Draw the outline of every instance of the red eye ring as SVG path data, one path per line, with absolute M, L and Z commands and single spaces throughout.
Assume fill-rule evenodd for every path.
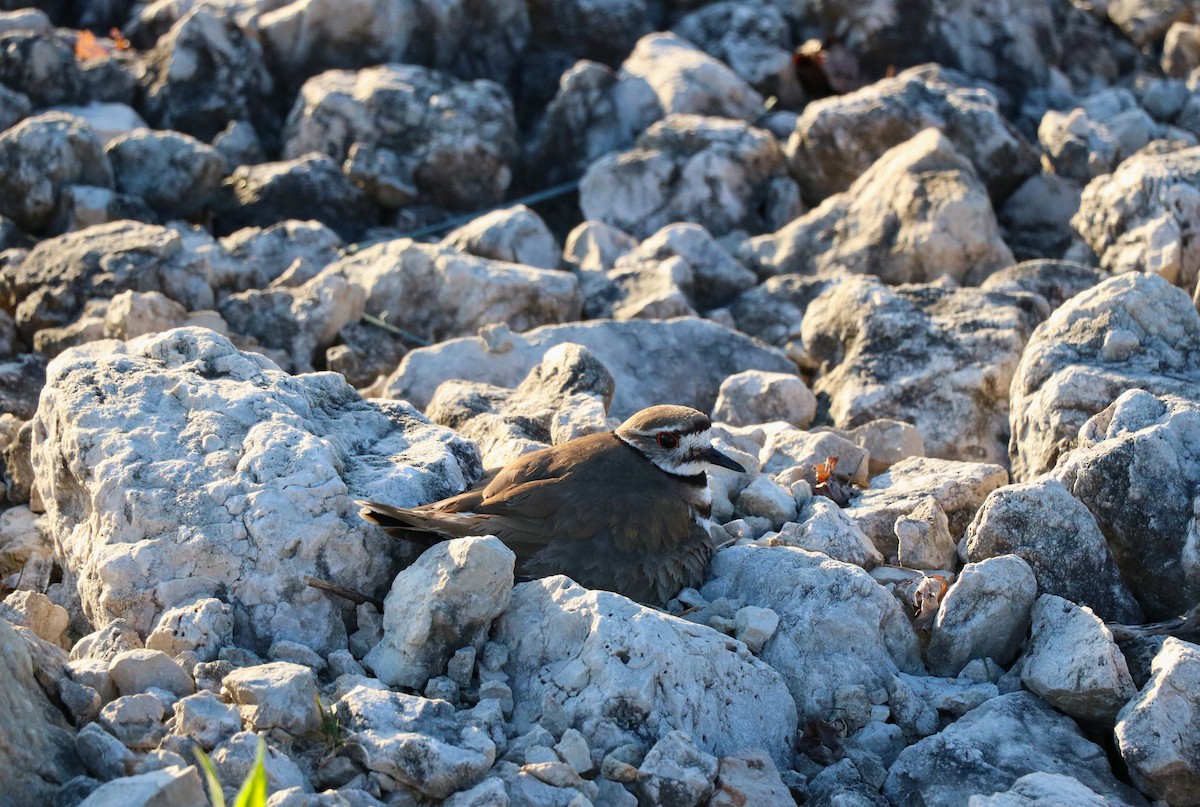
M 656 439 L 657 444 L 662 448 L 668 450 L 676 448 L 679 444 L 679 438 L 673 433 L 665 431 L 657 434 Z

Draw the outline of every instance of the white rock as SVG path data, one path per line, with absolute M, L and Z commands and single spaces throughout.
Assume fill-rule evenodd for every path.
M 1035 603 L 1032 612 L 1032 635 L 1021 665 L 1022 683 L 1053 706 L 1076 718 L 1087 720 L 1112 721 L 1117 713 L 1137 692 L 1129 673 L 1125 658 L 1115 643 L 1111 632 L 1090 608 L 1078 606 L 1065 599 L 1045 593 Z
M 552 233 L 540 216 L 525 205 L 518 205 L 482 215 L 443 237 L 442 243 L 459 249 L 466 253 L 485 258 L 550 270 L 558 268 L 562 253 Z
M 436 544 L 397 576 L 385 601 L 383 640 L 365 656 L 364 662 L 385 684 L 421 689 L 431 677 L 444 673 L 447 661 L 462 642 L 476 639 L 482 643 L 493 620 L 507 609 L 513 583 L 514 553 L 495 537 L 463 538 Z
M 98 343 L 59 356 L 51 365 L 37 417 L 33 461 L 53 529 L 60 539 L 70 586 L 77 587 L 86 612 L 95 623 L 123 617 L 142 635 L 148 634 L 164 610 L 219 595 L 244 622 L 251 640 L 292 639 L 324 652 L 346 646 L 340 603 L 303 583 L 306 574 L 368 591 L 384 583 L 391 570 L 388 538 L 358 517 L 355 497 L 412 505 L 435 500 L 465 488 L 478 472 L 469 447 L 449 431 L 427 424 L 409 405 L 366 402 L 335 373 L 289 376 L 263 357 L 237 351 L 227 339 L 207 330 L 184 328 L 126 343 Z M 103 389 L 122 389 L 121 396 L 109 396 Z
M 579 731 L 573 728 L 568 728 L 563 734 L 559 742 L 555 744 L 554 749 L 558 756 L 576 772 L 583 775 L 595 768 L 586 739 Z
M 932 629 L 926 655 L 930 668 L 936 675 L 955 677 L 971 659 L 991 658 L 1005 665 L 1015 657 L 1029 627 L 1031 609 L 1037 596 L 1037 581 L 1027 563 L 1016 555 L 1003 555 L 965 566 L 943 599 Z
M 653 33 L 641 38 L 629 56 L 621 65 L 622 73 L 644 79 L 653 90 L 665 114 L 681 113 L 741 119 L 749 122 L 755 120 L 762 111 L 763 98 L 725 65 L 687 41 L 671 33 Z
M 947 515 L 951 537 L 961 536 L 989 494 L 1008 482 L 1008 474 L 1002 466 L 982 463 L 971 463 L 920 457 L 913 457 L 897 463 L 886 473 L 871 480 L 871 486 L 855 499 L 845 511 L 859 526 L 886 558 L 894 558 L 898 549 L 894 528 L 896 519 L 912 512 L 928 497 L 933 497 Z
M 259 745 L 263 738 L 252 731 L 242 731 L 220 743 L 210 755 L 219 779 L 222 783 L 227 804 L 232 803 L 239 785 L 248 777 L 256 761 Z M 296 763 L 284 752 L 267 741 L 264 766 L 268 782 L 268 792 L 295 787 L 312 790 L 307 779 Z
M 722 597 L 738 598 L 749 604 L 774 609 L 781 619 L 776 635 L 764 648 L 760 658 L 783 676 L 803 718 L 822 715 L 834 705 L 835 692 L 842 686 L 860 685 L 864 693 L 887 689 L 897 671 L 923 672 L 916 636 L 896 600 L 861 569 L 805 550 L 787 547 L 746 546 L 729 548 L 717 554 L 711 563 L 710 578 L 701 591 L 710 602 Z
M 119 779 L 100 786 L 81 803 L 79 807 L 194 807 L 208 803 L 197 766 L 176 766 Z
M 868 422 L 847 431 L 845 435 L 869 454 L 869 476 L 874 477 L 880 475 L 902 460 L 911 457 L 925 457 L 924 441 L 919 430 L 910 423 L 886 418 L 879 418 Z
M 592 352 L 611 372 L 616 383 L 609 415 L 624 419 L 644 407 L 647 401 L 668 400 L 709 412 L 722 380 L 732 373 L 753 368 L 787 373 L 795 367 L 783 353 L 707 320 L 688 318 L 668 321 L 587 322 L 538 328 L 523 334 L 513 334 L 511 343 L 503 352 L 491 350 L 482 337 L 465 337 L 409 352 L 385 386 L 385 395 L 410 401 L 413 405 L 424 409 L 439 385 L 450 378 L 479 381 L 510 388 L 518 385 L 551 348 L 566 341 L 581 344 Z M 646 373 L 643 359 L 646 345 L 655 344 L 656 373 Z M 696 362 L 698 354 L 706 357 L 704 362 Z
M 719 761 L 719 767 L 713 795 L 709 802 L 709 807 L 737 807 L 752 805 L 756 807 L 794 807 L 795 801 L 782 781 L 775 765 L 768 755 L 757 749 L 746 749 L 735 754 L 723 757 Z
M 642 800 L 647 803 L 667 807 L 693 807 L 706 801 L 713 791 L 719 767 L 718 759 L 698 748 L 690 736 L 681 731 L 671 731 L 658 740 L 647 754 L 639 770 L 636 787 Z
M 990 493 L 965 533 L 966 558 L 975 561 L 1002 554 L 1017 554 L 1029 564 L 1038 581 L 1039 592 L 1057 595 L 1092 609 L 1103 619 L 1130 624 L 1144 622 L 1142 610 L 1121 574 L 1097 517 L 1058 480 L 1043 477 L 1029 482 L 1004 486 Z M 1087 574 L 1080 574 L 1079 569 L 1088 569 Z
M 967 802 L 967 807 L 1113 807 L 1114 802 L 1097 793 L 1071 776 L 1058 773 L 1039 772 L 1023 775 L 1015 781 L 1009 789 L 989 795 L 972 795 Z
M 163 723 L 164 713 L 164 705 L 162 700 L 152 694 L 143 693 L 122 696 L 105 705 L 101 711 L 99 722 L 127 747 L 136 751 L 147 751 L 156 747 L 167 732 Z
M 831 456 L 837 457 L 836 478 L 849 480 L 863 486 L 867 481 L 869 458 L 866 451 L 843 437 L 829 431 L 809 432 L 793 428 L 773 428 L 769 432 L 759 457 L 764 473 L 777 474 L 792 468 L 797 468 L 804 474 L 811 474 L 813 466 L 823 463 Z
M 369 770 L 378 771 L 431 798 L 440 799 L 477 784 L 495 760 L 497 746 L 488 736 L 488 727 L 477 725 L 471 712 L 456 713 L 450 703 L 359 685 L 342 695 L 334 706 L 347 740 L 361 748 L 363 762 Z
M 1118 745 L 1135 784 L 1148 795 L 1182 807 L 1200 804 L 1200 761 L 1195 753 L 1200 744 L 1200 646 L 1168 636 L 1153 662 L 1151 679 L 1118 715 L 1115 733 Z
M 797 505 L 792 492 L 766 475 L 757 475 L 739 494 L 735 506 L 736 512 L 744 516 L 759 516 L 768 520 L 774 529 L 780 528 L 784 523 L 794 521 L 797 516 Z
M 134 109 L 123 103 L 94 102 L 81 106 L 64 106 L 56 107 L 57 111 L 62 111 L 87 122 L 98 139 L 106 146 L 117 138 L 138 129 L 149 129 L 148 125 Z
M 1103 749 L 1086 739 L 1074 721 L 1051 708 L 1029 692 L 1016 692 L 994 698 L 938 732 L 903 750 L 890 769 L 882 792 L 891 804 L 909 804 L 920 798 L 926 804 L 963 805 L 970 796 L 1006 790 L 1022 776 L 1038 771 L 1071 776 L 1115 804 L 1144 805 L 1144 798 L 1114 777 Z
M 824 496 L 810 496 L 800 510 L 796 521 L 784 524 L 777 536 L 770 540 L 772 544 L 797 547 L 826 555 L 836 560 L 870 569 L 883 563 L 883 556 L 850 516 L 841 508 Z
M 735 637 L 747 645 L 751 652 L 757 654 L 761 652 L 765 644 L 774 636 L 779 624 L 779 615 L 771 609 L 754 606 L 744 606 L 736 612 L 734 617 L 735 627 Z
M 933 570 L 952 569 L 955 565 L 956 543 L 949 532 L 948 520 L 944 511 L 933 497 L 928 497 L 909 514 L 897 519 L 894 528 L 897 539 L 897 557 L 900 564 L 908 568 Z
M 621 745 L 681 729 L 711 753 L 719 754 L 754 743 L 782 762 L 789 758 L 796 723 L 793 702 L 777 672 L 750 655 L 742 645 L 711 630 L 645 607 L 610 592 L 589 591 L 558 575 L 516 586 L 508 612 L 497 622 L 492 639 L 508 647 L 509 659 L 505 669 L 515 697 L 514 730 L 524 732 L 537 722 L 560 731 L 573 727 L 582 733 L 592 749 L 606 752 Z
M 228 605 L 215 598 L 207 598 L 187 605 L 167 610 L 160 618 L 155 628 L 146 639 L 146 647 L 153 650 L 160 650 L 172 656 L 185 652 L 194 653 L 198 661 L 210 661 L 216 658 L 221 648 L 232 642 L 233 630 L 233 617 Z
M 188 671 L 184 670 L 172 657 L 161 651 L 150 649 L 135 649 L 122 652 L 113 657 L 109 665 L 109 671 L 112 681 L 122 695 L 134 695 L 156 688 L 166 690 L 180 697 L 192 694 L 195 690 L 195 685 Z
M 717 401 L 712 412 L 712 420 L 742 426 L 781 420 L 800 429 L 807 428 L 816 413 L 816 399 L 802 379 L 796 375 L 749 370 L 728 377 L 721 385 Z
M 310 668 L 289 662 L 274 662 L 267 664 L 237 669 L 222 679 L 223 692 L 238 708 L 246 724 L 258 731 L 268 731 L 276 727 L 295 737 L 302 737 L 316 732 L 320 727 L 320 718 L 316 707 L 317 690 L 315 676 Z
M 209 751 L 219 743 L 240 731 L 242 726 L 241 716 L 237 707 L 219 700 L 212 692 L 202 691 L 181 699 L 174 705 L 174 715 L 168 726 L 173 734 L 193 740 L 204 750 Z
M 43 593 L 25 590 L 16 590 L 7 595 L 0 604 L 0 618 L 4 618 L 11 624 L 29 628 L 41 639 L 61 647 L 70 647 L 66 634 L 70 618 L 67 610 L 52 601 Z

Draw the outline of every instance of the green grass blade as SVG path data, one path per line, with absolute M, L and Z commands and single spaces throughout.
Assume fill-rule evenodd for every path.
M 222 787 L 210 758 L 204 751 L 197 747 L 192 750 L 204 775 L 208 789 L 212 799 L 213 807 L 226 807 Z
M 268 792 L 268 782 L 264 763 L 266 748 L 265 742 L 260 736 L 254 766 L 239 790 L 235 800 L 234 807 L 266 807 Z

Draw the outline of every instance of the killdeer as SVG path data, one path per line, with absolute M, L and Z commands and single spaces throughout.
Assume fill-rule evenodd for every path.
M 415 508 L 402 508 L 360 500 L 361 516 L 388 529 L 391 534 L 430 545 L 447 537 L 495 535 L 518 555 L 518 574 L 530 578 L 563 573 L 585 587 L 611 590 L 645 603 L 664 604 L 684 587 L 699 585 L 714 547 L 708 531 L 711 501 L 705 470 L 711 464 L 744 473 L 744 467 L 711 446 L 709 417 L 685 406 L 659 405 L 639 411 L 612 432 L 593 434 L 528 454 L 485 476 L 475 487 L 454 497 Z

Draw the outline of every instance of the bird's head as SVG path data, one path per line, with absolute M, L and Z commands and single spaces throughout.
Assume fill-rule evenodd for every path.
M 660 469 L 672 474 L 690 476 L 702 473 L 710 464 L 740 472 L 745 472 L 744 468 L 734 460 L 713 447 L 711 443 L 711 421 L 705 414 L 689 407 L 673 405 L 658 405 L 641 410 L 620 425 L 615 432 L 618 438 L 636 449 Z

